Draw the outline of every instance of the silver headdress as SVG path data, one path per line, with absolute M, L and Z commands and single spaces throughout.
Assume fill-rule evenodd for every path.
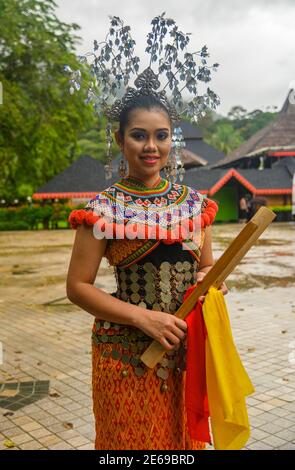
M 107 141 L 107 151 L 106 178 L 112 178 L 112 121 L 119 121 L 122 110 L 129 106 L 140 96 L 144 95 L 155 96 L 165 107 L 174 125 L 172 140 L 172 150 L 165 169 L 166 175 L 171 181 L 176 181 L 177 177 L 183 179 L 184 170 L 181 158 L 181 149 L 185 145 L 179 123 L 181 117 L 186 116 L 190 119 L 196 121 L 199 117 L 204 115 L 207 108 L 216 109 L 220 102 L 218 96 L 208 87 L 202 95 L 198 93 L 199 82 L 208 83 L 211 79 L 211 69 L 216 70 L 219 64 L 207 65 L 208 51 L 206 46 L 193 53 L 186 51 L 190 40 L 190 34 L 181 32 L 173 19 L 166 18 L 165 13 L 152 19 L 152 30 L 147 36 L 147 46 L 145 50 L 150 57 L 149 65 L 139 74 L 140 58 L 134 54 L 134 48 L 135 42 L 130 35 L 130 27 L 124 24 L 120 18 L 115 16 L 110 17 L 111 26 L 105 40 L 100 43 L 94 40 L 94 51 L 78 57 L 80 63 L 89 65 L 90 73 L 93 78 L 88 87 L 86 103 L 92 102 L 98 115 L 104 114 L 108 120 L 106 131 Z M 81 88 L 82 76 L 80 70 L 73 71 L 69 66 L 65 66 L 65 70 L 70 73 L 70 93 Z M 124 161 L 120 161 L 120 175 L 124 176 L 125 169 Z M 160 77 L 164 77 L 168 81 L 161 87 Z M 170 90 L 169 97 L 166 91 Z

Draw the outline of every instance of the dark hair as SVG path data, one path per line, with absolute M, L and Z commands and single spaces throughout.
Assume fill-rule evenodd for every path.
M 172 125 L 171 119 L 167 109 L 163 103 L 156 97 L 152 95 L 140 95 L 125 108 L 121 111 L 119 122 L 119 133 L 122 139 L 124 137 L 124 133 L 125 129 L 128 124 L 130 119 L 130 115 L 134 110 L 139 109 L 151 110 L 152 109 L 158 109 L 166 113 L 169 119 L 171 127 Z

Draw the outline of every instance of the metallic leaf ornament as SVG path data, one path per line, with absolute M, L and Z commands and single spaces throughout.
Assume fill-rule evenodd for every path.
M 181 160 L 181 149 L 185 145 L 179 125 L 180 118 L 185 116 L 196 122 L 200 116 L 204 116 L 208 108 L 216 109 L 220 102 L 219 97 L 206 85 L 211 79 L 211 70 L 216 71 L 219 64 L 207 65 L 208 54 L 207 46 L 203 46 L 200 50 L 192 53 L 187 50 L 190 40 L 190 33 L 182 33 L 174 20 L 166 17 L 164 13 L 152 19 L 151 24 L 152 28 L 147 37 L 147 44 L 145 51 L 149 57 L 149 64 L 144 70 L 140 71 L 140 58 L 134 54 L 135 42 L 131 35 L 130 28 L 118 16 L 110 16 L 110 28 L 104 41 L 100 42 L 94 41 L 94 51 L 78 57 L 80 63 L 88 66 L 92 79 L 87 85 L 87 96 L 86 103 L 92 103 L 96 112 L 100 117 L 103 113 L 108 119 L 108 130 L 112 122 L 119 122 L 121 112 L 133 104 L 139 96 L 146 95 L 156 97 L 165 107 L 174 125 L 173 140 L 173 148 L 166 169 L 166 176 L 170 175 L 171 179 L 175 181 L 177 177 L 183 178 L 184 170 Z M 70 74 L 70 94 L 80 89 L 82 84 L 82 75 L 80 70 L 72 70 L 67 64 L 63 69 Z M 107 131 L 107 151 L 106 177 L 111 178 L 112 174 L 111 133 Z M 203 94 L 200 93 L 200 87 L 204 88 Z

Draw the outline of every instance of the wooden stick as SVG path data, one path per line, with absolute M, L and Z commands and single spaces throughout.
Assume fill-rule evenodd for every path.
M 205 276 L 200 284 L 196 284 L 195 288 L 179 308 L 175 314 L 179 318 L 184 319 L 191 311 L 194 307 L 199 297 L 205 294 L 211 285 L 218 289 L 228 276 L 240 262 L 245 255 L 276 216 L 274 212 L 263 206 L 256 212 L 249 222 L 245 224 L 243 228 L 237 236 L 230 244 L 223 254 L 216 262 Z M 158 362 L 160 362 L 166 351 L 164 347 L 158 342 L 154 340 L 142 355 L 140 359 L 146 365 L 150 368 L 154 368 Z

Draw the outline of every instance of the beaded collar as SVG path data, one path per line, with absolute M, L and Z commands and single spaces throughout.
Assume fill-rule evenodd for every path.
M 146 186 L 144 182 L 140 179 L 136 177 L 132 176 L 128 176 L 123 178 L 118 182 L 112 185 L 118 189 L 126 194 L 131 194 L 137 196 L 143 197 L 147 196 L 151 197 L 152 196 L 157 196 L 166 194 L 171 188 L 171 183 L 167 180 L 159 176 L 155 184 L 151 187 Z
M 201 212 L 201 205 L 203 200 L 203 196 L 195 190 L 187 186 L 169 182 L 163 178 L 159 178 L 154 187 L 150 188 L 145 185 L 142 180 L 132 177 L 127 177 L 114 184 L 100 193 L 88 203 L 85 209 L 94 211 L 97 216 L 105 216 L 109 221 L 113 221 L 124 224 L 132 220 L 133 223 L 146 224 L 148 215 L 150 225 L 159 224 L 166 227 L 168 221 L 171 226 L 177 224 L 182 220 L 186 220 L 194 216 L 199 216 Z

